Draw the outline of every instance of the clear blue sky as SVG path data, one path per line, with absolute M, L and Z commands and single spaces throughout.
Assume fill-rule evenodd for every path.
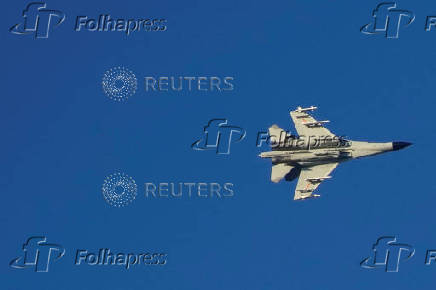
M 368 22 L 377 1 L 169 1 L 48 1 L 48 8 L 66 12 L 65 24 L 51 30 L 48 40 L 10 34 L 8 28 L 22 20 L 21 13 L 27 1 L 3 2 L 1 19 L 1 80 L 0 129 L 2 134 L 0 172 L 0 225 L 3 231 L 0 255 L 0 289 L 209 289 L 424 289 L 433 286 L 436 266 L 424 266 L 425 250 L 436 247 L 434 207 L 436 201 L 434 180 L 434 108 L 436 104 L 436 31 L 424 32 L 425 17 L 436 13 L 435 1 L 400 1 L 400 8 L 413 11 L 417 18 L 412 25 L 401 30 L 398 40 L 360 34 L 359 28 Z M 335 133 L 356 140 L 414 142 L 413 146 L 401 151 L 343 164 L 332 173 L 334 178 L 323 183 L 318 190 L 322 198 L 303 202 L 292 202 L 295 183 L 271 184 L 269 162 L 258 157 L 260 150 L 255 147 L 256 132 L 276 123 L 284 128 L 294 130 L 288 111 L 299 105 L 318 105 L 317 118 L 332 120 L 328 127 Z M 143 182 L 202 182 L 234 182 L 235 197 L 227 200 L 151 200 L 144 197 Z M 168 264 L 160 268 L 77 267 L 73 265 L 75 249 L 97 250 L 101 248 L 130 252 L 160 250 L 168 253 Z M 98 17 L 101 13 L 121 18 L 162 17 L 168 19 L 168 31 L 161 33 L 134 33 L 129 36 L 118 33 L 73 32 L 75 15 Z M 145 93 L 141 77 L 156 76 L 234 76 L 235 90 L 223 93 L 185 92 Z M 359 262 L 370 255 L 372 245 L 381 235 L 396 235 L 401 242 L 413 245 L 417 251 L 414 258 L 401 264 L 399 273 L 386 273 L 381 269 L 371 271 L 360 268 Z M 49 242 L 63 245 L 67 250 L 65 257 L 51 265 L 50 273 L 36 273 L 29 269 L 11 269 L 8 262 L 22 254 L 21 245 L 31 235 L 46 235 Z M 201 136 L 203 128 L 211 118 L 228 118 L 231 124 L 247 129 L 247 139 L 232 146 L 231 156 L 218 156 L 212 152 L 193 151 L 189 146 Z M 132 69 L 139 78 L 139 91 L 125 103 L 114 102 L 103 94 L 100 81 L 105 70 L 120 65 Z M 138 185 L 138 197 L 131 205 L 121 208 L 110 207 L 102 198 L 101 188 L 104 178 L 116 170 L 121 170 L 134 178 Z

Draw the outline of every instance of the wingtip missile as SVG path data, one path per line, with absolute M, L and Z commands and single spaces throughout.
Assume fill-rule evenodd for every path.
M 320 196 L 319 194 L 311 194 L 309 195 L 298 198 L 295 198 L 294 196 L 294 200 L 300 200 L 302 201 L 308 199 L 321 197 Z
M 305 108 L 303 108 L 300 106 L 299 105 L 295 111 L 296 112 L 303 112 L 316 110 L 319 107 L 313 106 Z

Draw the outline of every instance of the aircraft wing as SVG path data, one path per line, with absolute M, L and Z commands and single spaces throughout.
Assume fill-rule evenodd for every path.
M 327 128 L 323 127 L 323 122 L 329 122 L 327 121 L 318 121 L 305 111 L 295 110 L 297 111 L 290 111 L 290 115 L 293 121 L 297 132 L 299 136 L 329 136 L 334 137 L 332 136 L 336 136 L 330 132 Z
M 296 188 L 294 198 L 294 200 L 304 199 L 309 197 L 313 197 L 312 195 L 315 190 L 321 183 L 324 179 L 329 178 L 329 174 L 337 167 L 338 163 L 326 163 L 328 164 L 314 165 L 316 166 L 306 167 L 302 168 Z

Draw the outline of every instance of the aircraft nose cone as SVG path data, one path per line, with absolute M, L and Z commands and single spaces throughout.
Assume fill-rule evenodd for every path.
M 402 149 L 411 145 L 412 145 L 412 143 L 406 142 L 392 142 L 393 150 L 394 151 L 396 151 Z

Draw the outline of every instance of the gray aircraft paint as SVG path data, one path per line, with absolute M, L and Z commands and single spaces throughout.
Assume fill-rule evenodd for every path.
M 381 143 L 346 140 L 331 133 L 331 132 L 322 125 L 330 121 L 316 121 L 308 112 L 317 109 L 317 107 L 313 107 L 305 108 L 298 107 L 295 111 L 291 111 L 290 115 L 293 121 L 299 137 L 291 136 L 285 131 L 276 125 L 269 127 L 269 135 L 272 142 L 272 151 L 266 152 L 262 152 L 259 156 L 263 158 L 270 158 L 272 161 L 271 181 L 276 183 L 286 177 L 289 173 L 295 169 L 300 170 L 298 183 L 295 191 L 294 200 L 298 200 L 320 196 L 313 193 L 323 180 L 332 178 L 329 175 L 339 163 L 358 158 L 376 155 L 387 152 L 400 150 L 412 144 L 408 142 L 387 142 Z

